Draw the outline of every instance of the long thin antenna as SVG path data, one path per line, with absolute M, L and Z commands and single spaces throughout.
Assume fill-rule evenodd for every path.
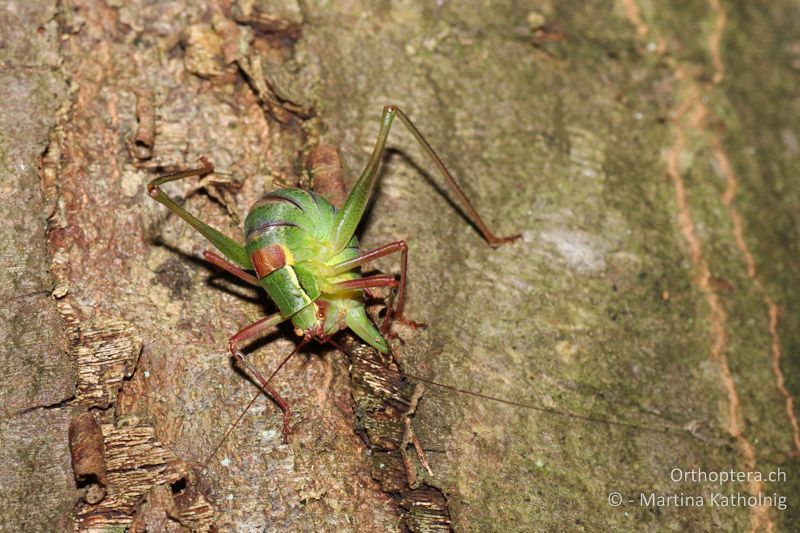
M 390 372 L 445 389 L 468 395 L 517 407 L 534 410 L 540 412 L 572 418 L 592 423 L 598 423 L 636 429 L 650 432 L 663 433 L 673 430 L 685 431 L 683 428 L 665 424 L 660 427 L 650 426 L 643 426 L 638 424 L 579 414 L 568 411 L 564 411 L 533 404 L 513 401 L 484 394 L 444 384 L 416 375 L 391 369 L 385 369 Z
M 201 471 L 205 470 L 208 464 L 214 457 L 227 439 L 230 434 L 238 425 L 245 415 L 261 395 L 263 391 L 259 391 L 252 399 L 232 424 L 230 424 L 224 435 L 212 452 L 203 463 L 201 467 Z
M 691 432 L 679 426 L 664 424 L 659 427 L 655 426 L 645 426 L 633 423 L 585 415 L 556 409 L 534 404 L 509 400 L 445 384 L 416 375 L 386 367 L 382 367 L 383 370 L 401 377 L 405 377 L 448 390 L 475 397 L 508 405 L 537 411 L 543 413 L 571 418 L 588 422 L 630 428 L 648 432 L 663 433 L 673 431 L 672 435 L 691 436 Z M 352 358 L 363 359 L 335 341 L 329 340 L 327 341 Z
M 420 376 L 386 367 L 382 367 L 383 371 L 402 377 L 413 379 L 433 386 L 474 397 L 516 407 L 533 410 L 547 414 L 566 417 L 586 422 L 621 427 L 662 434 L 668 433 L 678 436 L 694 437 L 692 432 L 683 427 L 669 424 L 662 424 L 658 426 L 648 426 L 605 418 L 579 414 L 574 412 L 556 409 L 525 402 L 518 402 L 481 393 L 442 383 Z M 234 422 L 230 425 L 222 439 L 202 466 L 203 470 L 219 450 L 230 434 L 238 425 L 244 416 L 263 392 L 259 391 L 253 398 Z M 353 359 L 365 360 L 332 338 L 327 338 L 322 342 L 330 344 Z M 294 351 L 285 358 L 267 380 L 269 382 L 291 357 L 301 349 L 311 339 L 303 339 Z
M 259 397 L 266 392 L 260 385 L 260 390 L 254 396 L 234 422 L 230 424 L 224 435 L 212 452 L 203 463 L 201 467 L 201 471 L 205 469 L 210 461 L 211 461 L 225 442 L 230 434 L 238 425 L 245 415 L 254 404 Z M 304 338 L 295 348 L 278 366 L 271 374 L 266 381 L 267 383 L 281 370 L 288 360 L 307 344 L 310 339 Z M 246 359 L 242 358 L 249 371 L 253 372 L 254 368 L 250 362 Z

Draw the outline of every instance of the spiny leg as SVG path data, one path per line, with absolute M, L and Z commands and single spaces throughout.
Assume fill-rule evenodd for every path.
M 188 212 L 176 203 L 161 190 L 160 186 L 169 182 L 193 176 L 202 176 L 214 171 L 214 166 L 204 158 L 201 157 L 202 167 L 160 176 L 149 183 L 147 187 L 149 196 L 168 208 L 183 219 L 199 232 L 227 257 L 240 267 L 246 269 L 252 269 L 252 265 L 243 246 L 212 227 L 204 223 Z
M 293 352 L 289 354 L 272 374 L 269 379 L 265 379 L 263 376 L 241 352 L 238 348 L 239 343 L 258 337 L 285 319 L 280 313 L 263 318 L 239 331 L 229 339 L 229 346 L 232 356 L 246 368 L 252 376 L 256 378 L 263 390 L 276 402 L 283 413 L 283 425 L 282 430 L 284 442 L 288 442 L 289 426 L 289 421 L 291 414 L 291 409 L 289 405 L 269 383 L 272 378 L 282 366 L 311 339 L 305 338 L 298 345 Z
M 404 306 L 407 276 L 408 246 L 406 242 L 401 240 L 389 243 L 362 254 L 352 259 L 333 266 L 333 275 L 339 274 L 384 256 L 394 253 L 401 252 L 401 266 L 400 279 L 397 294 L 397 302 L 393 309 L 391 305 L 387 306 L 386 315 L 380 329 L 381 333 L 386 334 L 390 327 L 392 318 L 413 328 L 426 327 L 424 323 L 419 323 L 404 317 Z
M 227 439 L 230 434 L 241 421 L 263 392 L 261 389 L 250 401 L 234 422 L 230 424 L 222 438 L 212 452 L 206 459 L 201 466 L 201 470 L 205 470 L 207 465 L 216 454 Z M 292 356 L 298 352 L 309 341 L 305 338 L 277 367 L 266 381 L 269 382 Z M 246 359 L 242 359 L 241 355 L 236 355 L 237 361 L 241 361 L 252 373 L 252 366 Z M 284 433 L 284 442 L 286 442 L 286 436 Z
M 209 262 L 244 281 L 252 285 L 259 287 L 261 286 L 257 278 L 210 250 L 203 251 L 204 258 Z
M 494 247 L 518 239 L 520 234 L 507 237 L 498 237 L 494 235 L 479 215 L 440 158 L 407 116 L 395 104 L 384 107 L 379 134 L 371 155 L 365 168 L 342 208 L 337 214 L 330 237 L 335 249 L 340 251 L 348 243 L 363 215 L 376 179 L 376 173 L 383 154 L 390 129 L 395 117 L 399 118 L 426 152 L 451 188 L 470 219 L 474 223 L 490 246 Z
M 325 292 L 333 293 L 350 291 L 355 290 L 362 290 L 366 292 L 371 288 L 387 287 L 394 288 L 398 288 L 398 283 L 392 275 L 377 275 L 368 277 L 352 279 L 330 284 L 325 288 Z M 348 326 L 355 331 L 354 326 L 348 322 Z M 385 334 L 385 331 L 380 331 L 381 335 Z M 392 309 L 388 305 L 386 309 Z M 365 338 L 356 331 L 363 339 Z M 389 311 L 387 311 L 387 318 L 389 315 Z M 384 324 L 386 323 L 386 319 L 384 319 Z
M 283 367 L 286 362 L 308 343 L 309 339 L 304 338 L 285 359 L 281 363 L 266 380 L 263 376 L 241 352 L 235 352 L 234 357 L 247 368 L 247 369 L 258 381 L 263 390 L 276 402 L 283 412 L 282 429 L 283 440 L 285 444 L 288 443 L 288 436 L 290 432 L 289 424 L 291 415 L 291 407 L 277 392 L 274 388 L 269 385 L 269 382 L 276 373 Z
M 386 287 L 397 288 L 398 284 L 397 280 L 391 275 L 385 275 L 384 274 L 347 280 L 331 284 L 326 288 L 329 292 L 334 293 L 370 288 Z

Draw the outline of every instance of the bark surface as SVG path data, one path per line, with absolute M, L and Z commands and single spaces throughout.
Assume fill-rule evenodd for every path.
M 524 530 L 790 530 L 800 519 L 800 427 L 797 422 L 800 214 L 800 9 L 794 4 L 694 0 L 673 5 L 635 0 L 608 2 L 277 2 L 249 0 L 143 2 L 14 0 L 0 14 L 0 140 L 2 268 L 0 275 L 0 530 L 51 530 L 128 527 L 132 530 L 382 531 L 395 530 L 519 531 Z M 514 407 L 397 377 L 370 377 L 380 361 L 350 342 L 356 361 L 326 347 L 307 350 L 290 360 L 272 383 L 293 406 L 293 438 L 282 444 L 279 409 L 262 395 L 211 459 L 226 430 L 258 390 L 230 361 L 226 340 L 238 329 L 275 310 L 263 294 L 200 260 L 209 244 L 144 192 L 157 173 L 195 166 L 202 155 L 214 162 L 215 174 L 166 187 L 188 210 L 238 240 L 248 207 L 267 190 L 310 182 L 304 161 L 317 144 L 339 146 L 353 185 L 373 146 L 382 105 L 396 103 L 416 122 L 497 234 L 523 233 L 518 242 L 491 250 L 457 209 L 427 157 L 398 123 L 392 133 L 374 201 L 359 230 L 363 249 L 405 238 L 410 246 L 408 317 L 429 324 L 425 331 L 396 326 L 395 358 L 407 373 L 527 405 Z M 287 326 L 248 348 L 256 365 L 268 372 L 292 349 L 297 338 Z M 761 472 L 765 479 L 724 483 L 675 478 L 674 471 Z M 786 498 L 786 506 L 725 504 L 716 494 Z M 410 429 L 428 453 L 432 477 L 414 455 Z M 384 272 L 398 272 L 398 261 L 387 257 L 376 264 Z M 611 493 L 623 495 L 621 507 L 608 505 Z M 674 495 L 673 504 L 649 499 Z M 766 479 L 780 468 L 786 479 Z

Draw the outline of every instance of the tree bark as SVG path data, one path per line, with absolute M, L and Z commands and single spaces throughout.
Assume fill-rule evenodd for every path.
M 607 2 L 380 3 L 246 0 L 147 2 L 12 1 L 0 17 L 3 105 L 0 111 L 2 310 L 0 530 L 48 530 L 128 527 L 132 530 L 427 530 L 488 531 L 649 529 L 789 531 L 798 521 L 800 434 L 797 418 L 798 251 L 800 8 L 789 2 L 755 3 L 696 0 L 674 4 L 622 0 Z M 419 145 L 396 124 L 372 205 L 358 233 L 364 250 L 404 238 L 410 247 L 408 317 L 429 324 L 423 331 L 397 325 L 393 367 L 354 341 L 346 343 L 353 358 L 327 347 L 307 349 L 290 360 L 272 383 L 293 406 L 291 441 L 283 445 L 278 408 L 262 395 L 212 457 L 212 452 L 258 388 L 229 360 L 227 338 L 274 309 L 263 294 L 199 259 L 210 244 L 145 194 L 146 184 L 158 174 L 212 160 L 216 173 L 166 187 L 188 210 L 239 241 L 246 210 L 267 190 L 311 183 L 303 162 L 319 143 L 340 147 L 351 187 L 372 149 L 383 104 L 399 104 L 433 145 L 497 235 L 523 233 L 519 241 L 492 250 L 463 216 Z M 289 326 L 248 348 L 255 365 L 269 373 L 297 342 Z M 415 381 L 413 375 L 520 404 L 515 406 Z M 413 452 L 413 435 L 427 452 L 431 476 Z M 743 481 L 714 481 L 722 473 L 761 473 Z M 391 256 L 376 263 L 383 272 L 399 272 Z

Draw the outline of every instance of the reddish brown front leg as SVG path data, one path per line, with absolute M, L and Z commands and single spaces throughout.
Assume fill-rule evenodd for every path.
M 367 277 L 347 280 L 332 284 L 331 288 L 333 292 L 338 292 L 354 290 L 364 290 L 369 288 L 386 287 L 396 288 L 399 284 L 392 275 L 376 275 Z
M 393 310 L 392 305 L 387 305 L 387 312 L 380 329 L 382 334 L 387 334 L 392 320 L 396 320 L 414 328 L 426 328 L 425 324 L 406 319 L 404 315 L 404 310 L 407 274 L 408 252 L 408 244 L 404 241 L 395 241 L 364 253 L 355 258 L 339 264 L 334 267 L 334 273 L 341 273 L 384 256 L 399 252 L 401 253 L 401 264 L 400 281 L 393 286 L 398 288 L 396 305 Z M 371 287 L 384 286 L 390 285 L 367 285 Z
M 229 339 L 229 346 L 232 356 L 247 369 L 250 374 L 257 380 L 261 387 L 275 402 L 283 412 L 283 423 L 282 430 L 284 443 L 288 443 L 288 436 L 290 432 L 289 424 L 291 413 L 290 405 L 285 401 L 269 383 L 272 378 L 288 360 L 292 356 L 309 341 L 304 338 L 290 355 L 286 357 L 269 378 L 265 378 L 239 350 L 238 346 L 240 342 L 246 341 L 260 336 L 279 323 L 285 320 L 280 314 L 276 314 L 262 319 L 242 329 Z

